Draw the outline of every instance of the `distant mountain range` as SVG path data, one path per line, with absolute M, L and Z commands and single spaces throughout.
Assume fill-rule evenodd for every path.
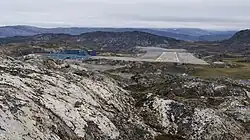
M 100 31 L 96 32 L 83 33 L 79 35 L 59 34 L 54 34 L 48 33 L 31 36 L 20 36 L 0 38 L 0 46 L 2 46 L 8 50 L 12 49 L 12 53 L 20 55 L 27 54 L 36 52 L 42 50 L 47 50 L 51 51 L 61 49 L 76 49 L 83 48 L 94 49 L 98 51 L 108 51 L 115 52 L 119 51 L 126 52 L 133 52 L 136 46 L 145 46 L 143 47 L 151 46 L 167 48 L 172 48 L 178 46 L 178 44 L 185 41 L 176 40 L 172 38 L 155 35 L 149 33 L 137 31 L 117 32 L 105 32 Z
M 47 33 L 62 34 L 79 35 L 84 33 L 101 31 L 106 32 L 128 32 L 137 31 L 150 33 L 156 35 L 167 37 L 174 38 L 178 40 L 193 41 L 219 41 L 228 39 L 236 33 L 238 31 L 217 31 L 207 30 L 192 28 L 179 28 L 174 29 L 172 28 L 166 29 L 162 29 L 140 28 L 81 28 L 77 27 L 65 28 L 41 28 L 30 26 L 24 26 L 18 25 L 20 26 L 8 26 L 0 27 L 0 38 L 18 36 L 30 36 Z
M 189 50 L 191 52 L 197 52 L 205 54 L 209 52 L 213 52 L 217 53 L 228 52 L 244 54 L 250 54 L 250 30 L 244 30 L 238 32 L 230 38 L 226 40 L 220 41 L 216 41 L 212 42 L 206 41 L 195 42 L 183 41 L 172 38 L 139 31 L 111 32 L 98 31 L 94 32 L 89 32 L 78 35 L 74 35 L 58 33 L 47 33 L 28 36 L 20 36 L 8 37 L 0 38 L 0 46 L 6 51 L 3 51 L 4 54 L 13 55 L 17 55 L 17 56 L 36 52 L 47 51 L 52 51 L 64 49 L 80 48 L 84 48 L 93 49 L 98 51 L 127 52 L 134 52 L 136 46 L 153 46 L 167 48 L 181 48 Z M 202 32 L 194 32 L 197 36 L 202 34 Z

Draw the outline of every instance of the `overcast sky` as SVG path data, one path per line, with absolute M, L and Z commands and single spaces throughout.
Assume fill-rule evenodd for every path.
M 1 18 L 0 23 L 1 26 L 8 25 L 33 25 L 43 27 L 66 27 L 70 26 L 89 27 L 144 27 L 165 28 L 180 27 L 199 28 L 222 29 L 241 29 L 250 28 L 250 4 L 249 0 L 0 0 L 1 4 L 0 13 Z

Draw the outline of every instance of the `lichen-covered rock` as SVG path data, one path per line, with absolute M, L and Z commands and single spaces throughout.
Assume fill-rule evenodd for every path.
M 249 94 L 250 90 L 248 81 L 239 81 L 228 79 L 220 79 L 204 80 L 197 78 L 166 73 L 160 69 L 155 72 L 149 70 L 144 73 L 133 72 L 137 69 L 126 70 L 124 74 L 128 73 L 133 76 L 127 78 L 107 72 L 100 73 L 95 71 L 90 71 L 79 62 L 69 63 L 53 61 L 36 56 L 18 60 L 9 57 L 0 59 L 0 139 L 7 140 L 32 140 L 36 139 L 53 140 L 101 140 L 105 139 L 122 140 L 138 140 L 165 139 L 182 140 L 186 139 L 201 140 L 233 140 L 237 139 L 242 140 L 246 140 L 250 139 L 250 101 Z M 147 68 L 142 64 L 135 64 L 140 68 Z M 119 69 L 124 72 L 123 68 Z
M 137 115 L 132 105 L 134 101 L 128 94 L 128 92 L 119 87 L 115 81 L 97 73 L 93 74 L 93 76 L 85 77 L 74 74 L 74 70 L 66 71 L 60 71 L 53 68 L 47 70 L 47 66 L 43 66 L 43 62 L 37 61 L 36 65 L 15 60 L 1 59 L 0 66 L 1 70 L 0 81 L 0 121 L 1 131 L 0 139 L 11 139 L 15 140 L 22 139 L 61 139 L 65 140 L 88 139 L 123 139 L 132 138 L 145 139 L 153 136 L 149 132 L 149 128 L 143 123 Z M 56 65 L 54 61 L 52 65 Z
M 128 86 L 127 88 L 132 90 L 138 106 L 137 107 L 140 111 L 140 113 L 144 120 L 144 122 L 167 136 L 166 139 L 171 135 L 179 138 L 188 139 L 205 139 L 207 140 L 228 139 L 232 140 L 237 139 L 246 140 L 250 138 L 249 124 L 250 110 L 250 104 L 248 96 L 250 88 L 247 82 L 243 83 L 239 81 L 227 79 L 219 79 L 203 80 L 191 77 L 185 77 L 168 74 L 153 75 L 147 74 L 136 75 L 135 85 L 133 82 L 132 86 Z M 159 79 L 153 82 L 150 80 L 143 80 L 146 79 L 154 79 Z

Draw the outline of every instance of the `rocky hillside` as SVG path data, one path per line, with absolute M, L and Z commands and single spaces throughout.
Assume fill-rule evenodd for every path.
M 64 64 L 58 65 L 53 61 L 46 61 L 28 60 L 26 57 L 26 62 L 15 60 L 1 58 L 0 66 L 2 70 L 1 72 L 0 91 L 0 110 L 1 114 L 0 121 L 0 130 L 1 132 L 0 139 L 23 139 L 27 140 L 42 139 L 67 140 L 74 140 L 87 139 L 91 140 L 102 139 L 147 139 L 152 138 L 152 134 L 156 134 L 152 129 L 143 122 L 136 112 L 134 106 L 134 100 L 127 91 L 118 86 L 114 80 L 101 74 L 83 71 L 85 69 L 74 65 L 69 66 Z
M 238 32 L 232 37 L 228 40 L 223 41 L 223 45 L 229 49 L 237 51 L 245 51 L 250 49 L 250 30 L 243 30 L 239 32 Z
M 88 47 L 97 49 L 116 50 L 128 50 L 133 48 L 136 46 L 156 46 L 168 48 L 174 46 L 180 42 L 180 41 L 170 38 L 155 35 L 143 32 L 139 32 L 135 31 L 133 32 L 97 32 L 87 33 L 79 35 L 57 34 L 44 34 L 26 37 L 16 37 L 4 38 L 0 39 L 0 44 L 5 45 L 11 43 L 23 44 L 33 46 L 39 46 L 47 48 L 59 47 Z
M 243 30 L 239 32 L 238 32 L 232 37 L 228 40 L 226 41 L 229 43 L 237 44 L 238 43 L 250 43 L 250 30 Z
M 120 48 L 124 49 L 131 48 L 137 46 L 156 46 L 163 47 L 167 48 L 180 42 L 180 41 L 174 39 L 150 34 L 148 33 L 135 31 L 133 32 L 121 32 L 123 33 L 118 32 L 114 33 L 110 32 L 96 32 L 83 34 L 78 38 L 80 43 L 81 42 L 87 45 L 92 45 L 104 48 L 109 48 L 113 49 Z
M 201 53 L 199 54 L 213 53 L 210 55 L 220 55 L 220 53 L 226 53 L 228 52 L 233 55 L 238 56 L 243 55 L 249 57 L 250 53 L 249 48 L 250 50 L 250 30 L 243 30 L 239 32 L 238 32 L 230 38 L 226 40 L 222 41 L 208 42 L 207 41 L 188 43 L 184 42 L 182 45 L 178 45 L 190 51 L 193 51 Z
M 78 140 L 82 139 L 91 140 L 103 139 L 124 140 L 148 140 L 155 139 L 159 140 L 163 139 L 186 140 L 184 139 L 204 140 L 225 139 L 230 140 L 239 139 L 246 140 L 250 138 L 250 95 L 249 82 L 245 81 L 236 81 L 228 79 L 220 79 L 204 80 L 191 77 L 172 74 L 167 73 L 166 69 L 167 65 L 161 65 L 157 66 L 149 63 L 119 64 L 126 66 L 115 70 L 110 70 L 103 72 L 92 71 L 86 67 L 87 63 L 69 62 L 64 62 L 41 58 L 37 56 L 27 56 L 18 60 L 8 57 L 1 57 L 0 62 L 1 73 L 0 82 L 0 139 L 22 139 L 27 140 L 42 139 L 65 140 Z M 90 62 L 91 66 L 100 66 L 111 65 L 111 63 Z M 118 65 L 116 62 L 112 65 Z

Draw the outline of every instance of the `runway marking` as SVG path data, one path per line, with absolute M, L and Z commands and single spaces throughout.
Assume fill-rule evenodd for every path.
M 180 60 L 178 54 L 175 52 L 164 52 L 154 61 L 163 62 L 177 62 L 177 64 Z
M 175 54 L 177 62 L 180 62 L 180 60 L 176 51 Z
M 163 59 L 161 58 L 165 53 L 164 52 L 155 60 L 158 61 L 163 61 Z

